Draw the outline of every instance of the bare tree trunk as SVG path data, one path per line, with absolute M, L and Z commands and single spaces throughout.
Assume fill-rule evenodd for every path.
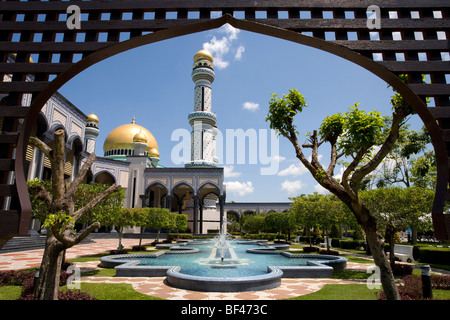
M 363 217 L 362 224 L 361 224 L 366 234 L 367 242 L 371 250 L 375 264 L 380 270 L 380 280 L 384 291 L 386 295 L 387 300 L 400 300 L 400 296 L 397 289 L 391 267 L 384 250 L 384 243 L 380 234 L 377 228 L 377 222 L 375 218 L 369 214 L 368 209 L 362 206 L 358 216 Z
M 58 298 L 60 275 L 63 252 L 64 248 L 61 244 L 52 234 L 49 229 L 47 236 L 45 250 L 42 259 L 39 275 L 39 279 L 35 293 L 34 300 L 57 300 Z
M 57 214 L 64 213 L 72 218 L 72 224 L 60 226 L 56 224 L 48 228 L 45 248 L 42 260 L 38 284 L 35 293 L 35 300 L 57 300 L 58 296 L 61 266 L 64 250 L 77 244 L 83 240 L 95 229 L 100 227 L 99 222 L 94 222 L 87 228 L 73 236 L 73 227 L 77 220 L 85 213 L 97 204 L 101 199 L 118 190 L 118 186 L 114 185 L 94 197 L 88 204 L 76 211 L 73 199 L 74 193 L 89 169 L 96 158 L 94 153 L 91 154 L 80 170 L 71 184 L 66 185 L 64 181 L 65 130 L 60 129 L 55 131 L 54 136 L 54 140 L 55 144 L 53 149 L 34 136 L 30 138 L 30 144 L 40 149 L 46 156 L 50 160 L 52 169 L 52 196 L 42 185 L 38 197 L 45 202 L 49 210 L 49 214 Z

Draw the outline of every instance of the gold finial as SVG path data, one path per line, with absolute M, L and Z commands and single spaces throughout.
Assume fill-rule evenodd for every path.
M 133 114 L 133 118 L 131 123 L 134 124 L 135 124 L 135 116 Z

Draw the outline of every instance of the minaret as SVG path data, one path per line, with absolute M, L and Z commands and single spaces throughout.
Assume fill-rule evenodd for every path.
M 85 151 L 89 153 L 95 153 L 96 141 L 96 139 L 99 134 L 99 121 L 98 117 L 94 114 L 91 114 L 87 116 L 85 131 Z
M 190 113 L 188 117 L 189 122 L 192 128 L 191 137 L 191 161 L 185 164 L 185 167 L 216 167 L 218 163 L 216 155 L 216 142 L 215 137 L 217 133 L 217 128 L 216 115 L 211 110 L 211 85 L 215 78 L 213 66 L 213 58 L 211 54 L 204 50 L 200 50 L 195 54 L 192 75 L 192 79 L 195 83 L 194 100 L 194 112 Z

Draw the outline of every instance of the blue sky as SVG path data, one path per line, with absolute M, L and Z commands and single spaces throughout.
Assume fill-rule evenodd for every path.
M 301 115 L 297 116 L 296 123 L 300 132 L 299 139 L 303 143 L 306 133 L 318 128 L 322 120 L 328 115 L 345 111 L 357 101 L 361 109 L 369 111 L 376 110 L 386 115 L 390 114 L 390 98 L 393 93 L 386 83 L 362 68 L 333 55 L 308 47 L 282 40 L 235 29 L 226 25 L 221 28 L 152 44 L 120 54 L 97 64 L 86 70 L 64 85 L 59 91 L 86 114 L 95 113 L 100 119 L 100 134 L 97 140 L 96 154 L 103 157 L 103 142 L 110 131 L 136 117 L 136 123 L 145 127 L 153 133 L 159 145 L 160 163 L 167 167 L 179 167 L 184 165 L 172 162 L 171 152 L 181 142 L 171 140 L 173 132 L 190 131 L 187 115 L 193 111 L 194 87 L 191 76 L 194 55 L 199 49 L 207 48 L 213 53 L 216 77 L 212 87 L 212 111 L 217 114 L 218 128 L 226 137 L 226 132 L 240 129 L 257 133 L 258 145 L 252 147 L 258 152 L 256 164 L 250 163 L 249 146 L 245 151 L 245 164 L 238 164 L 235 149 L 233 161 L 226 161 L 226 145 L 230 142 L 225 139 L 221 166 L 225 167 L 225 180 L 227 184 L 227 201 L 289 201 L 288 197 L 322 191 L 296 157 L 292 145 L 283 136 L 278 139 L 278 150 L 270 142 L 270 136 L 265 139 L 269 152 L 262 155 L 274 156 L 278 154 L 279 168 L 274 175 L 261 175 L 261 169 L 270 166 L 262 163 L 264 158 L 259 155 L 260 140 L 265 141 L 259 133 L 270 129 L 265 120 L 271 93 L 286 94 L 289 89 L 296 88 L 305 96 L 308 106 Z M 324 166 L 328 164 L 329 150 L 325 147 L 320 152 Z M 421 128 L 421 122 L 417 115 L 410 120 L 413 129 Z M 335 173 L 339 175 L 339 167 Z

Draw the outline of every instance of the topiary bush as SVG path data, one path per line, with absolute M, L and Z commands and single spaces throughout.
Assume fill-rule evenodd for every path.
M 340 245 L 339 246 L 343 249 L 358 249 L 365 244 L 363 240 L 341 240 L 339 241 Z
M 445 248 L 433 247 L 430 246 L 426 247 L 419 247 L 420 262 L 425 263 L 431 263 L 443 265 L 450 265 L 450 250 L 449 248 Z

